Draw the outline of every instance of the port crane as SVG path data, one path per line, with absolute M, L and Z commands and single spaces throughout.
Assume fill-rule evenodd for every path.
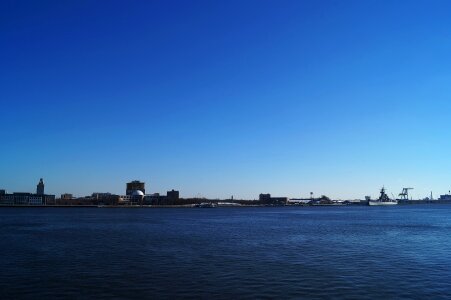
M 408 193 L 408 191 L 414 189 L 412 188 L 403 188 L 402 192 L 399 195 L 401 200 L 409 200 Z

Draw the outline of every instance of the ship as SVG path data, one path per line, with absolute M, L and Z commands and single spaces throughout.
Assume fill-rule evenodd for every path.
M 207 202 L 202 202 L 204 203 L 196 204 L 195 207 L 204 208 L 215 208 L 217 205 L 215 203 Z
M 385 188 L 383 187 L 382 187 L 379 198 L 377 200 L 373 200 L 369 199 L 368 201 L 368 205 L 372 206 L 391 205 L 397 205 L 399 201 L 392 199 L 391 200 L 385 192 Z

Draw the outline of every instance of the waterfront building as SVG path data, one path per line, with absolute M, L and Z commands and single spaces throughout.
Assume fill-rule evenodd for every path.
M 31 195 L 30 193 L 26 193 L 16 192 L 18 193 L 13 193 L 14 199 L 14 204 L 17 205 L 28 205 L 29 203 L 29 198 Z
M 147 205 L 149 205 L 153 204 L 152 201 L 152 195 L 145 195 L 143 199 L 143 203 Z
M 36 194 L 39 195 L 44 195 L 44 183 L 42 178 L 40 178 L 40 180 L 37 186 L 36 190 Z
M 44 196 L 40 195 L 30 195 L 28 199 L 28 204 L 31 205 L 42 205 L 44 204 L 43 201 Z
M 95 203 L 98 205 L 118 205 L 118 204 L 120 200 L 120 196 L 109 193 L 98 194 Z
M 124 204 L 122 205 L 130 204 L 131 200 L 131 197 L 133 196 L 129 195 L 121 195 L 119 199 L 119 204 Z
M 312 201 L 310 198 L 304 199 L 306 198 L 292 198 L 287 200 L 287 204 L 297 205 L 301 205 L 310 204 L 308 203 Z
M 93 193 L 90 197 L 86 198 L 88 204 L 95 205 L 117 205 L 120 201 L 120 196 L 112 194 L 107 192 L 108 193 Z
M 135 180 L 126 184 L 126 195 L 132 195 L 134 191 L 141 191 L 144 195 L 145 193 L 145 184 L 146 183 Z
M 44 201 L 43 199 L 43 204 L 48 205 L 56 205 L 56 196 L 54 195 L 43 195 Z
M 261 204 L 280 205 L 284 205 L 287 203 L 288 199 L 287 197 L 272 197 L 271 194 L 260 194 L 259 196 L 259 200 L 261 203 Z
M 173 189 L 171 191 L 167 191 L 167 199 L 177 201 L 175 200 L 179 200 L 179 191 L 177 191 Z
M 42 178 L 41 178 L 36 188 L 36 194 L 29 193 L 23 192 L 16 192 L 9 194 L 4 190 L 0 190 L 0 205 L 48 205 L 48 204 L 52 205 L 56 204 L 55 195 L 46 195 L 44 192 L 44 183 Z
M 154 194 L 146 195 L 144 197 L 143 202 L 148 205 L 162 205 L 166 204 L 166 199 L 167 197 L 158 193 L 152 193 Z
M 134 190 L 131 195 L 125 195 L 119 196 L 118 204 L 127 205 L 139 205 L 143 204 L 145 197 L 146 197 L 143 192 L 139 190 Z
M 259 196 L 259 200 L 265 202 L 266 202 L 270 201 L 271 197 L 271 194 L 267 193 L 269 194 L 260 194 Z
M 444 195 L 440 195 L 439 199 L 437 200 L 442 201 L 451 201 L 451 194 L 446 194 Z
M 285 205 L 287 203 L 288 199 L 287 197 L 271 197 L 271 204 L 280 205 Z
M 143 203 L 144 198 L 145 194 L 140 190 L 134 190 L 131 196 L 131 204 L 140 205 L 144 204 Z
M 73 197 L 66 196 L 70 194 L 62 194 L 60 198 L 55 200 L 56 201 L 56 205 L 74 205 L 80 203 Z
M 101 193 L 95 192 L 97 193 L 93 193 L 91 196 L 92 198 L 97 199 L 108 197 L 112 195 L 111 193 Z
M 0 195 L 0 204 L 3 205 L 14 205 L 14 195 L 12 194 L 5 194 L 7 193 Z
M 143 202 L 147 205 L 154 205 L 158 203 L 158 198 L 159 200 L 160 194 L 158 193 L 152 193 L 154 194 L 146 195 L 144 197 Z
M 61 197 L 62 200 L 72 200 L 73 198 L 73 194 L 65 193 L 66 194 L 62 194 Z

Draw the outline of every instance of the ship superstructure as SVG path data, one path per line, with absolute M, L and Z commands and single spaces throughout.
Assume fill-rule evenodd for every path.
M 382 187 L 381 189 L 379 198 L 376 200 L 369 200 L 368 203 L 371 206 L 390 205 L 397 205 L 398 203 L 398 201 L 394 199 L 390 199 L 386 193 L 385 191 L 385 187 Z

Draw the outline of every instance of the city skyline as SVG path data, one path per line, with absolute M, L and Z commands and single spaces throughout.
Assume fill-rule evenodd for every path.
M 450 3 L 446 1 L 349 1 L 343 2 L 273 1 L 183 2 L 110 2 L 106 3 L 39 1 L 2 3 L 0 34 L 3 43 L 0 87 L 3 111 L 0 120 L 2 143 L 0 150 L 0 190 L 32 192 L 37 178 L 44 178 L 50 194 L 72 193 L 79 196 L 100 192 L 123 193 L 123 183 L 135 179 L 146 182 L 150 191 L 179 190 L 184 197 L 229 198 L 255 199 L 261 193 L 293 197 L 308 197 L 310 192 L 338 199 L 376 197 L 382 185 L 396 195 L 405 187 L 413 187 L 412 196 L 418 198 L 447 193 L 451 188 L 450 162 L 448 158 L 450 124 L 447 120 L 451 105 L 450 66 L 451 34 Z
M 101 191 L 97 190 L 84 195 L 80 194 L 74 193 L 72 191 L 61 193 L 56 197 L 58 198 L 60 194 L 62 198 L 69 195 L 74 198 L 79 198 L 88 197 L 96 194 L 125 195 L 129 196 L 134 194 L 135 191 L 141 191 L 143 196 L 161 195 L 162 190 L 154 189 L 150 191 L 145 187 L 147 183 L 139 180 L 132 180 L 126 183 L 125 191 L 117 192 L 113 192 L 105 190 Z M 426 197 L 420 197 L 411 192 L 416 189 L 411 187 L 407 188 L 403 187 L 401 193 L 398 193 L 391 192 L 389 197 L 393 199 L 407 199 L 421 200 L 425 199 L 432 200 L 437 200 L 438 196 L 448 199 L 451 195 L 451 191 L 440 193 L 434 195 L 432 190 Z M 0 192 L 5 193 L 12 194 L 16 193 L 17 194 L 46 195 L 44 192 L 44 185 L 43 178 L 40 179 L 36 187 L 36 193 L 34 193 L 27 189 L 28 190 L 12 191 L 0 186 Z M 288 196 L 284 193 L 282 198 L 293 199 L 309 199 L 325 197 L 329 198 L 326 194 L 310 192 L 308 195 L 306 193 Z M 331 198 L 334 200 L 367 200 L 368 197 L 372 198 L 373 194 L 369 193 L 363 197 L 351 198 L 353 197 Z M 220 199 L 220 197 L 207 197 L 199 192 L 197 195 L 188 195 L 181 198 L 193 198 Z M 240 198 L 236 198 L 231 192 L 229 197 L 223 197 L 222 199 L 257 200 L 260 197 Z M 173 189 L 165 191 L 168 193 L 175 192 L 179 195 L 179 191 Z M 272 194 L 263 192 L 258 196 L 265 195 L 269 196 Z M 385 185 L 382 186 L 385 190 Z

